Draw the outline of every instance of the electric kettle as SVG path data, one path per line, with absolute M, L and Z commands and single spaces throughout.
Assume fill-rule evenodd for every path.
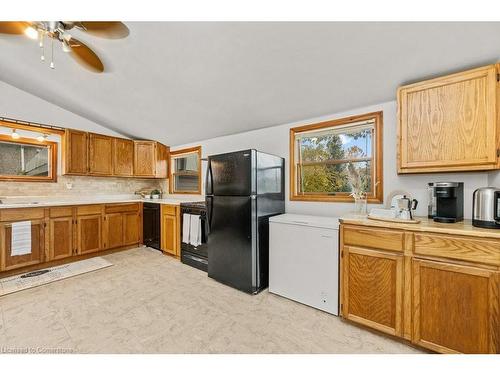
M 490 187 L 483 188 L 480 188 L 474 191 L 473 196 L 473 215 L 472 224 L 476 227 L 500 229 L 500 188 Z

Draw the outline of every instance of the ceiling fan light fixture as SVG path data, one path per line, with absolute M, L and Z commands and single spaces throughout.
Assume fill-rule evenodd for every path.
M 13 129 L 12 132 L 11 137 L 14 139 L 19 139 L 20 137 L 21 136 L 17 133 L 16 129 Z
M 63 51 L 68 53 L 71 52 L 71 49 L 67 42 L 64 40 L 63 39 L 62 45 L 62 49 Z
M 37 30 L 31 26 L 29 26 L 24 30 L 24 34 L 31 39 L 38 39 L 39 35 Z

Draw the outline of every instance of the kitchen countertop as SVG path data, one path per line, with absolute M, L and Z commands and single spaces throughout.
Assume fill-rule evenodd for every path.
M 391 222 L 368 219 L 366 216 L 352 215 L 351 216 L 347 215 L 340 219 L 341 224 L 348 224 L 395 229 L 422 232 L 429 232 L 445 234 L 449 234 L 469 236 L 500 239 L 500 230 L 494 229 L 479 228 L 472 226 L 472 220 L 466 220 L 456 223 L 438 223 L 426 217 L 415 217 L 422 221 L 417 224 Z
M 124 195 L 125 196 L 79 197 L 24 197 L 2 198 L 5 203 L 0 204 L 0 209 L 25 208 L 59 206 L 84 205 L 99 204 L 126 203 L 143 202 L 158 203 L 162 204 L 179 205 L 185 202 L 205 201 L 205 197 L 201 195 L 191 196 L 193 195 L 187 195 L 183 197 L 176 196 L 174 197 L 167 197 L 160 199 L 144 199 L 136 196 Z

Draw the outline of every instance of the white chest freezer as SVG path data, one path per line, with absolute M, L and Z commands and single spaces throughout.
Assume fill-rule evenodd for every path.
M 289 214 L 270 217 L 269 240 L 269 291 L 282 296 L 333 314 L 338 316 L 339 304 L 339 237 L 338 233 L 339 223 L 337 218 Z

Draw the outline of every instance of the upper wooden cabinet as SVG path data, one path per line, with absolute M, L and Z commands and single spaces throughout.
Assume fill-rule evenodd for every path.
M 89 172 L 93 175 L 101 175 L 108 176 L 113 174 L 113 138 L 108 136 L 93 133 L 89 133 L 89 140 L 90 151 L 89 156 Z
M 113 138 L 113 174 L 117 176 L 133 176 L 134 166 L 134 142 L 130 140 L 118 138 Z
M 155 141 L 136 141 L 93 133 L 89 133 L 70 129 L 66 129 L 64 136 L 63 170 L 64 174 L 77 175 L 104 176 L 166 178 L 168 174 L 168 159 L 169 147 Z
M 400 87 L 398 91 L 398 173 L 407 173 L 486 170 L 499 168 L 500 137 L 499 126 L 500 87 L 498 81 L 498 71 L 500 63 L 471 70 Z
M 134 176 L 143 177 L 166 178 L 168 170 L 167 166 L 168 160 L 168 147 L 158 142 L 152 141 L 134 141 Z
M 64 174 L 71 174 L 84 175 L 88 173 L 88 133 L 70 129 L 66 129 L 64 136 L 64 154 L 63 156 Z

